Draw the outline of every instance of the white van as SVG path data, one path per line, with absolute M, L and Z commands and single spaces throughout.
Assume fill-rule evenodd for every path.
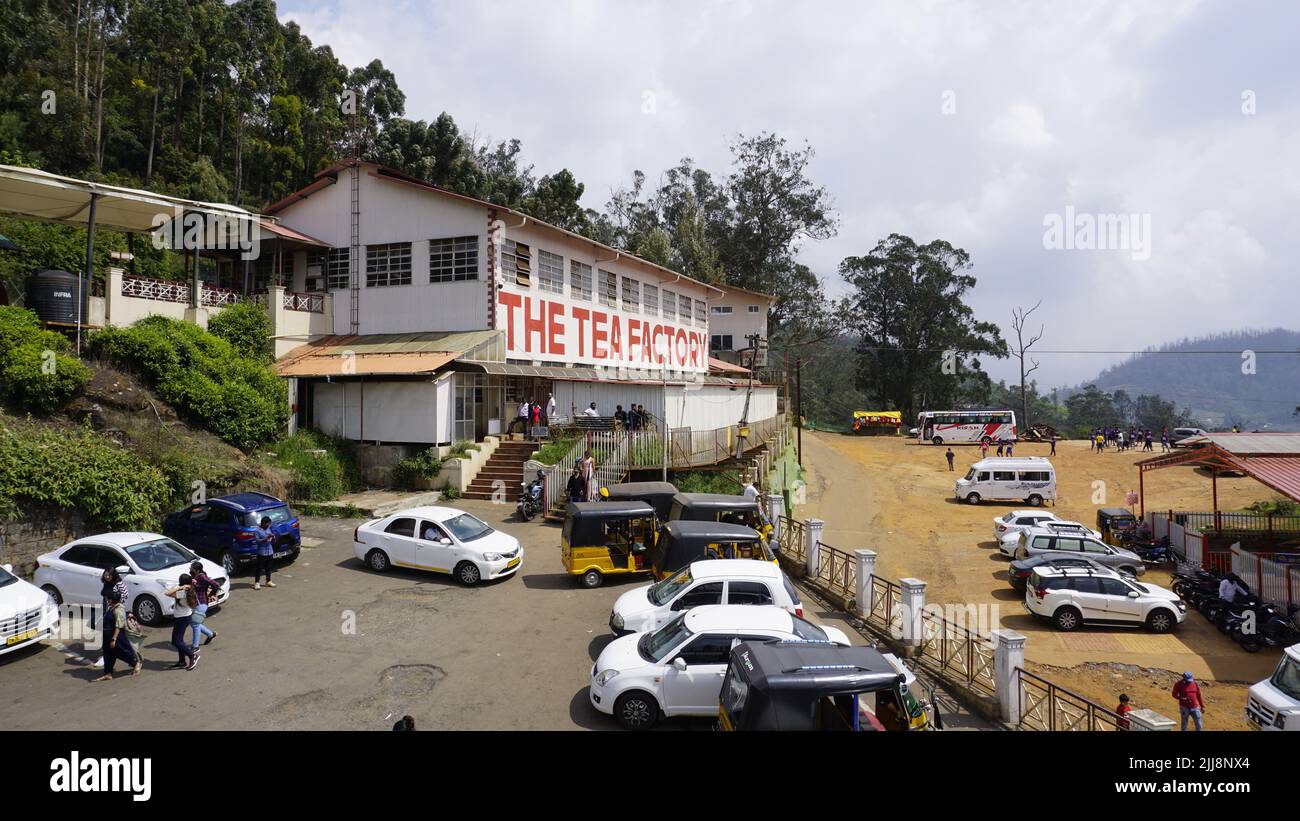
M 1041 457 L 995 457 L 981 460 L 973 464 L 966 476 L 956 481 L 955 495 L 957 500 L 975 504 L 984 499 L 1006 501 L 1023 501 L 1034 507 L 1042 506 L 1048 500 L 1056 502 L 1056 478 L 1054 468 L 1048 459 Z

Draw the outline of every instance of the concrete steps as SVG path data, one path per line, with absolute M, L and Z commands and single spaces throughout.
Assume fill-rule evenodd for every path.
M 463 494 L 464 498 L 471 499 L 491 500 L 498 487 L 503 487 L 508 500 L 513 500 L 518 492 L 524 464 L 537 447 L 535 443 L 523 441 L 502 441 L 497 447 Z

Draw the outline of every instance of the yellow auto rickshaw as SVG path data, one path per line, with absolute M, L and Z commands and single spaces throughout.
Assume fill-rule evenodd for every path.
M 673 498 L 668 521 L 688 521 L 711 522 L 740 525 L 754 529 L 762 536 L 765 542 L 770 542 L 774 530 L 757 499 L 741 495 L 698 493 L 678 493 Z
M 1133 512 L 1125 508 L 1102 508 L 1097 511 L 1097 529 L 1102 535 L 1103 541 L 1114 546 L 1126 546 L 1132 542 L 1138 528 L 1139 522 Z
M 610 502 L 575 502 L 567 505 L 561 540 L 562 561 L 568 574 L 581 577 L 582 587 L 593 588 L 600 586 L 606 574 L 643 573 L 650 571 L 650 549 L 654 544 L 658 524 L 654 509 L 649 503 L 637 501 L 614 501 Z
M 674 497 L 678 494 L 678 490 L 672 483 L 660 481 L 620 483 L 601 488 L 600 493 L 603 501 L 639 501 L 648 503 L 654 508 L 657 516 L 661 522 L 669 520 Z
M 776 558 L 761 535 L 751 528 L 735 524 L 698 521 L 677 521 L 666 522 L 660 529 L 652 551 L 652 573 L 657 582 L 693 562 L 708 559 L 755 559 L 775 562 Z

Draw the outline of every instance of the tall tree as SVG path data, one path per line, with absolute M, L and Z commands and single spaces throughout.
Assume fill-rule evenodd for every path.
M 1011 354 L 1019 361 L 1020 378 L 1019 382 L 1020 404 L 1022 412 L 1020 422 L 1027 429 L 1031 423 L 1029 412 L 1029 389 L 1027 378 L 1030 374 L 1039 368 L 1039 362 L 1027 356 L 1030 348 L 1042 338 L 1045 326 L 1040 326 L 1040 330 L 1026 341 L 1026 320 L 1041 304 L 1041 300 L 1026 311 L 1022 306 L 1012 310 L 1012 326 L 1016 336 L 1015 346 L 1011 350 Z M 1027 357 L 1031 365 L 1026 369 Z

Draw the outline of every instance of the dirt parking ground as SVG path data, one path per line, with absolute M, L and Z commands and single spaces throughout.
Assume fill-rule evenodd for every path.
M 948 472 L 942 448 L 902 438 L 803 433 L 803 463 L 809 483 L 807 504 L 797 512 L 801 518 L 816 517 L 825 520 L 824 542 L 842 550 L 869 548 L 878 552 L 878 574 L 889 579 L 912 577 L 927 581 L 927 603 L 983 606 L 993 628 L 1011 628 L 1028 636 L 1026 652 L 1031 667 L 1057 683 L 1111 707 L 1119 692 L 1128 692 L 1137 707 L 1150 707 L 1168 716 L 1177 712 L 1168 693 L 1175 675 L 1187 670 L 1206 681 L 1207 724 L 1218 729 L 1244 729 L 1245 686 L 1266 677 L 1277 663 L 1278 653 L 1247 654 L 1194 611 L 1172 634 L 1156 635 L 1141 629 L 1092 626 L 1067 635 L 1030 616 L 1007 581 L 1007 560 L 1001 557 L 992 536 L 993 519 L 1020 505 L 987 502 L 973 507 L 953 499 L 953 482 L 981 455 L 977 446 L 956 447 L 956 471 Z M 1123 506 L 1126 492 L 1137 489 L 1138 452 L 1093 454 L 1084 441 L 1065 441 L 1057 445 L 1058 500 L 1054 511 L 1062 517 L 1092 524 L 1099 506 Z M 1147 474 L 1147 506 L 1156 509 L 1210 509 L 1210 480 L 1191 469 L 1174 468 Z M 1268 489 L 1247 478 L 1219 480 L 1220 508 L 1233 509 L 1270 495 Z M 1050 446 L 1025 444 L 1017 448 L 1016 456 L 1047 455 Z M 1142 580 L 1168 586 L 1168 573 L 1150 570 Z M 1106 503 L 1093 504 L 1095 481 L 1105 482 Z

